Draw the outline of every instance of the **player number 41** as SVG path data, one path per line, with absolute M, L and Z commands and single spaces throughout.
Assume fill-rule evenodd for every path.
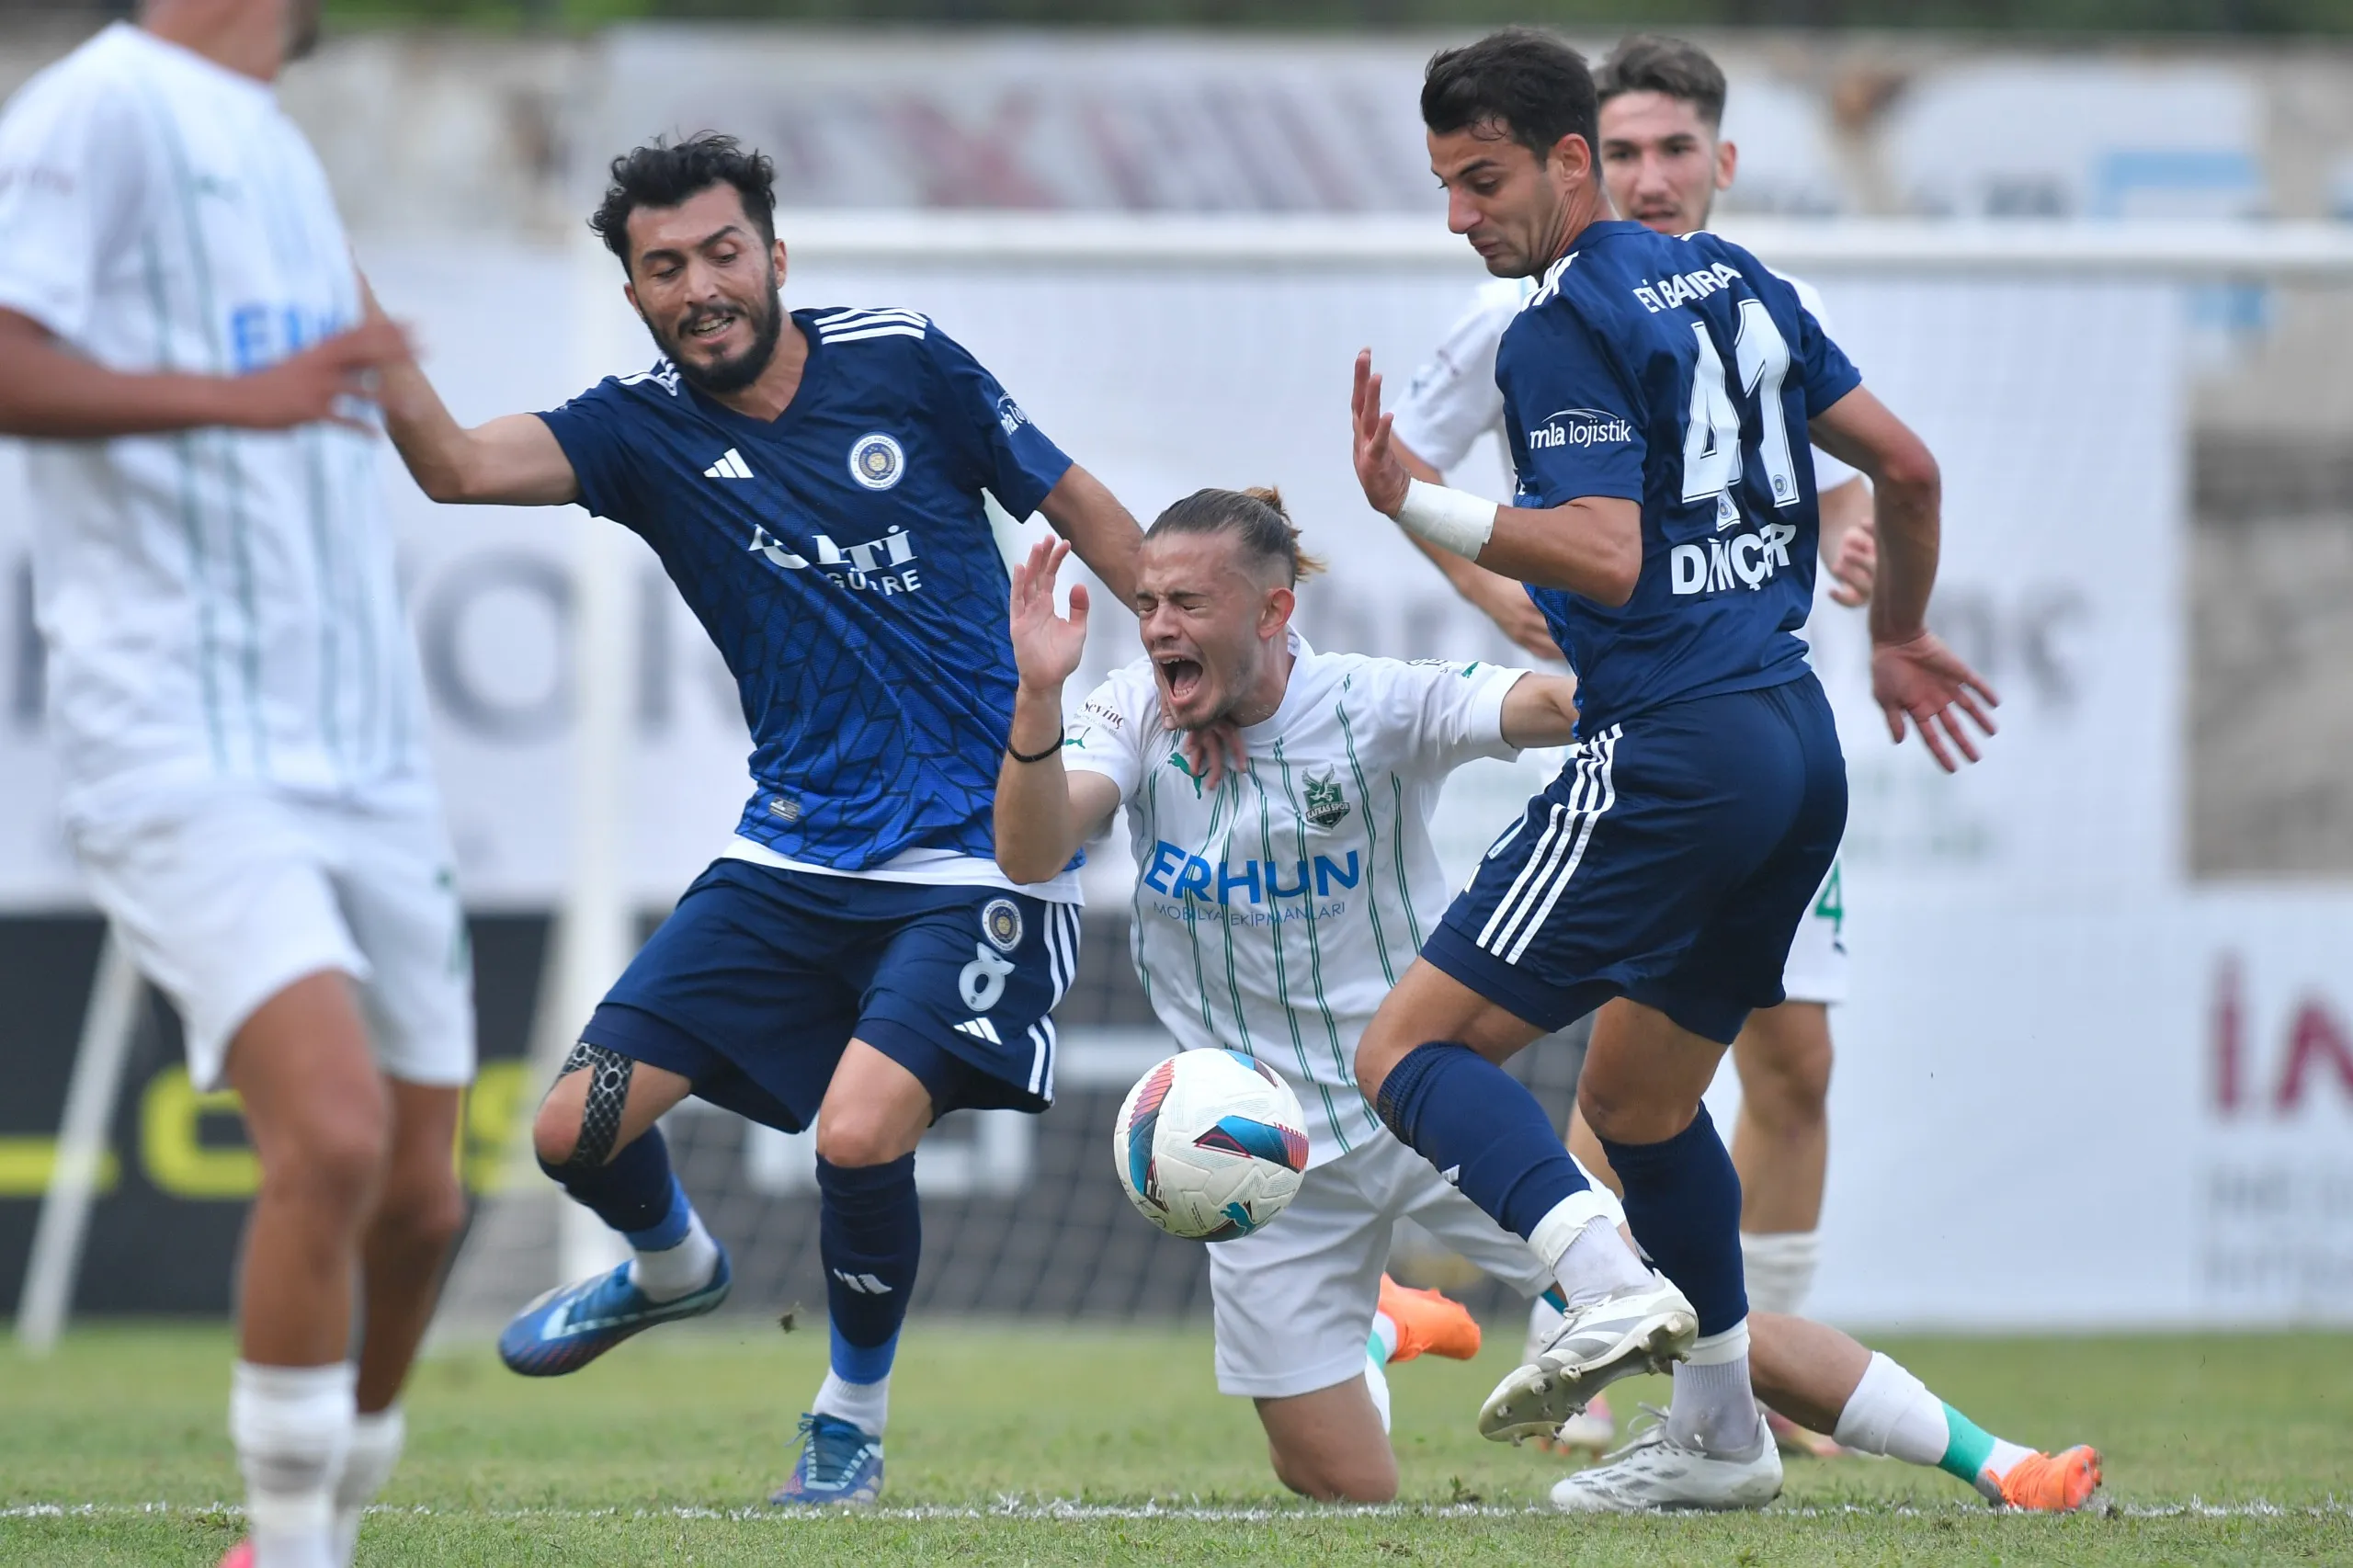
M 1742 415 L 1727 384 L 1723 363 L 1704 322 L 1692 323 L 1698 347 L 1684 450 L 1683 500 L 1688 504 L 1714 495 L 1727 497 L 1743 474 Z M 1797 504 L 1799 490 L 1781 392 L 1790 359 L 1788 345 L 1762 301 L 1748 297 L 1739 301 L 1740 324 L 1734 353 L 1742 391 L 1756 400 L 1761 425 L 1757 444 L 1777 509 Z

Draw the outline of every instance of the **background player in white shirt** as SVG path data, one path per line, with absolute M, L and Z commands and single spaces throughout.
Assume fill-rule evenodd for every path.
M 316 6 L 290 0 L 153 0 L 138 26 L 113 26 L 25 85 L 0 119 L 0 432 L 32 437 L 36 593 L 68 835 L 96 898 L 142 968 L 176 1004 L 197 1085 L 237 1089 L 263 1174 L 244 1250 L 231 1428 L 246 1478 L 250 1538 L 230 1555 L 268 1568 L 322 1568 L 350 1561 L 360 1509 L 390 1473 L 402 1441 L 396 1396 L 432 1308 L 443 1257 L 464 1213 L 449 1155 L 473 1056 L 469 949 L 421 735 L 424 711 L 364 411 L 369 371 L 405 352 L 397 329 L 360 323 L 357 278 L 324 172 L 269 85 L 314 30 Z M 356 1369 L 347 1358 L 358 1278 L 366 1329 Z
M 1730 1147 L 1743 1184 L 1742 1245 L 1750 1300 L 1762 1311 L 1801 1312 L 1815 1270 L 1827 1147 L 1826 1097 L 1833 1054 L 1827 1008 L 1847 994 L 1842 879 L 1836 864 L 1797 933 L 1784 973 L 1785 1003 L 1752 1014 L 1732 1052 L 1744 1092 Z M 1732 187 L 1737 168 L 1737 146 L 1719 134 L 1727 89 L 1722 71 L 1703 51 L 1680 40 L 1641 35 L 1626 39 L 1597 74 L 1602 177 L 1618 214 L 1673 235 L 1705 228 L 1715 195 Z M 1409 472 L 1433 483 L 1461 461 L 1481 434 L 1502 429 L 1503 404 L 1494 369 L 1499 338 L 1538 280 L 1499 278 L 1481 286 L 1472 306 L 1415 378 L 1395 415 L 1394 437 Z M 1822 558 L 1836 580 L 1827 591 L 1849 608 L 1868 601 L 1876 560 L 1869 482 L 1830 453 L 1812 451 L 1820 500 Z M 1555 659 L 1559 653 L 1524 586 L 1450 552 L 1421 545 L 1454 585 L 1522 646 Z M 1777 1416 L 1771 1422 L 1782 1446 L 1826 1455 L 1836 1449 Z M 1588 1165 L 1607 1172 L 1607 1160 L 1581 1118 L 1572 1118 L 1571 1146 Z M 1825 333 L 1830 328 L 1819 292 L 1802 279 L 1787 278 Z
M 1145 535 L 1135 602 L 1147 656 L 1112 674 L 1065 723 L 1063 686 L 1084 654 L 1088 596 L 1074 585 L 1067 619 L 1055 612 L 1055 577 L 1067 545 L 1040 543 L 1014 575 L 1011 631 L 1021 677 L 994 812 L 999 864 L 1016 880 L 1049 880 L 1126 804 L 1138 869 L 1131 951 L 1154 1010 L 1182 1048 L 1239 1050 L 1281 1073 L 1307 1110 L 1311 1165 L 1297 1199 L 1270 1226 L 1211 1248 L 1218 1381 L 1222 1391 L 1256 1399 L 1279 1479 L 1310 1496 L 1385 1502 L 1398 1485 L 1381 1370 L 1429 1303 L 1381 1287 L 1394 1221 L 1408 1216 L 1526 1295 L 1552 1280 L 1534 1250 L 1490 1219 L 1371 1115 L 1352 1073 L 1357 1039 L 1449 900 L 1428 827 L 1447 773 L 1469 760 L 1568 740 L 1574 720 L 1571 681 L 1509 668 L 1315 653 L 1289 627 L 1304 559 L 1276 494 L 1210 489 L 1171 506 Z M 1777 1403 L 1869 1449 L 1945 1469 L 1993 1498 L 2024 1506 L 2074 1506 L 2061 1481 L 2082 1472 L 1984 1434 L 1891 1360 L 1818 1324 L 1762 1313 L 1753 1318 L 1756 1385 Z M 1215 778 L 1192 764 L 1189 737 L 1225 725 L 1233 762 Z M 1562 1506 L 1593 1506 L 1586 1490 L 1555 1491 Z M 1625 1492 L 1629 1507 L 1688 1500 Z

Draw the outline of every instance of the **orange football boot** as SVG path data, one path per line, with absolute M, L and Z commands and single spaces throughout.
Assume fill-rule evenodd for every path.
M 1377 1311 L 1390 1318 L 1397 1332 L 1397 1346 L 1390 1358 L 1392 1365 L 1428 1353 L 1453 1359 L 1469 1360 L 1478 1354 L 1482 1342 L 1481 1329 L 1465 1307 L 1438 1291 L 1401 1286 L 1384 1273 L 1381 1279 Z
M 1979 1490 L 2012 1507 L 2033 1511 L 2067 1512 L 2081 1508 L 2102 1481 L 2100 1457 L 2093 1448 L 2080 1444 L 2054 1455 L 2037 1452 L 2021 1459 L 1998 1479 L 1988 1470 L 1980 1478 Z

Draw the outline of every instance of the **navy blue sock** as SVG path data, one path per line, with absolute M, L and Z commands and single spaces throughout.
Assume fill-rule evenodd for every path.
M 827 1275 L 833 1372 L 847 1382 L 871 1384 L 888 1376 L 918 1267 L 922 1233 L 913 1153 L 881 1166 L 843 1167 L 818 1157 L 816 1168 L 821 1198 L 821 1257 Z
M 676 1244 L 686 1233 L 692 1211 L 673 1173 L 665 1141 L 658 1128 L 650 1128 L 603 1165 L 582 1167 L 540 1164 L 542 1170 L 614 1230 L 623 1233 L 639 1250 L 659 1250 Z
M 1628 1224 L 1655 1266 L 1692 1301 L 1701 1337 L 1734 1328 L 1747 1314 L 1738 1230 L 1742 1199 L 1737 1172 L 1703 1104 L 1689 1127 L 1664 1142 L 1628 1145 L 1603 1138 L 1603 1148 L 1623 1185 Z
M 1562 1201 L 1589 1187 L 1540 1103 L 1518 1080 L 1465 1046 L 1432 1041 L 1415 1048 L 1389 1073 L 1381 1088 L 1377 1111 L 1392 1131 L 1432 1163 L 1467 1197 L 1502 1225 L 1526 1238 Z

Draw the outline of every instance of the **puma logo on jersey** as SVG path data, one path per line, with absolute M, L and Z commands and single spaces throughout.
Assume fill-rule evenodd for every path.
M 1729 590 L 1736 586 L 1750 590 L 1759 589 L 1781 568 L 1792 564 L 1789 547 L 1798 532 L 1793 525 L 1772 523 L 1757 532 L 1710 539 L 1704 548 L 1699 543 L 1677 545 L 1670 551 L 1671 585 L 1675 596 L 1688 596 Z
M 744 480 L 755 477 L 736 449 L 730 448 L 719 460 L 702 472 L 706 478 Z

